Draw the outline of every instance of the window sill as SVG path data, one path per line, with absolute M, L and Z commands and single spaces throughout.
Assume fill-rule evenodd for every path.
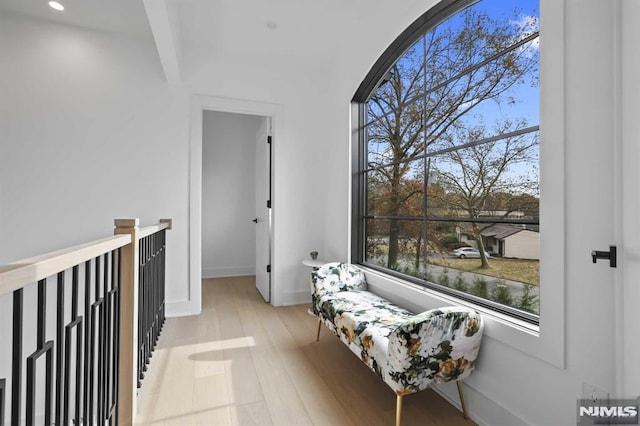
M 541 327 L 490 310 L 484 307 L 437 292 L 363 266 L 359 266 L 365 273 L 368 284 L 372 291 L 389 300 L 412 311 L 417 312 L 449 305 L 467 306 L 483 314 L 485 322 L 485 335 L 503 344 L 533 356 L 560 368 L 564 368 L 564 344 L 557 344 L 563 340 L 563 326 L 547 329 L 545 333 L 541 333 L 541 329 L 545 331 L 543 318 L 541 316 Z

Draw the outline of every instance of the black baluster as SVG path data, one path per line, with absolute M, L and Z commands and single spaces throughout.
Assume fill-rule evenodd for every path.
M 52 421 L 51 415 L 53 374 L 53 341 L 45 342 L 46 336 L 46 279 L 38 281 L 37 324 L 37 348 L 35 352 L 27 358 L 26 402 L 26 422 L 27 426 L 33 425 L 35 421 L 35 411 L 36 379 L 37 375 L 36 362 L 44 354 L 46 361 L 45 386 L 45 416 L 44 421 L 45 425 L 51 425 Z
M 83 317 L 78 315 L 78 300 L 79 266 L 75 265 L 72 270 L 72 299 L 71 316 L 72 322 L 65 326 L 65 353 L 64 357 L 65 363 L 64 374 L 63 425 L 68 425 L 73 423 L 80 424 L 81 420 L 81 414 L 82 394 L 81 390 L 82 370 Z M 74 418 L 72 423 L 70 418 L 69 401 L 70 403 L 71 364 L 71 351 L 72 333 L 75 328 L 76 332 L 75 380 L 74 387 Z
M 84 328 L 84 357 L 83 392 L 83 416 L 84 420 L 83 424 L 90 424 L 89 413 L 89 408 L 90 402 L 89 397 L 90 375 L 91 349 L 90 351 L 91 324 L 90 320 L 91 304 L 91 261 L 87 261 L 85 264 L 85 278 L 84 301 L 84 317 L 87 322 Z
M 114 404 L 115 406 L 113 416 L 115 420 L 115 424 L 117 425 L 118 413 L 118 401 L 119 379 L 119 368 L 120 324 L 120 290 L 122 281 L 121 280 L 122 267 L 121 256 L 122 251 L 120 247 L 117 251 L 118 266 L 117 267 L 117 280 L 115 305 L 115 332 L 114 343 L 115 347 L 114 350 L 115 354 L 114 365 L 115 365 L 114 370 L 115 372 L 113 381 L 114 395 Z
M 105 396 L 104 392 L 105 388 L 105 359 L 106 339 L 105 335 L 106 325 L 105 307 L 106 303 L 108 279 L 108 256 L 105 252 L 102 272 L 102 291 L 100 300 L 98 344 L 98 382 L 97 403 L 98 407 L 97 414 L 101 423 L 103 423 L 105 418 Z
M 160 262 L 161 246 L 160 241 L 161 231 L 154 235 L 156 247 L 154 251 L 156 252 L 154 263 L 155 275 L 153 285 L 153 293 L 154 297 L 153 310 L 153 322 L 152 345 L 154 351 L 155 349 L 159 334 L 159 302 L 160 300 L 159 295 L 160 273 Z
M 105 254 L 105 284 L 104 288 L 105 300 L 105 327 L 104 374 L 103 392 L 104 398 L 104 420 L 109 420 L 109 415 L 111 403 L 110 383 L 111 379 L 111 370 L 112 326 L 112 297 L 113 275 L 113 252 Z
M 112 363 L 112 334 L 113 330 L 112 323 L 113 296 L 114 272 L 114 252 L 110 252 L 110 256 L 109 269 L 110 285 L 105 288 L 106 309 L 105 334 L 106 338 L 105 361 L 105 381 L 104 385 L 105 389 L 105 420 L 109 421 L 112 401 L 111 385 Z
M 146 273 L 145 269 L 146 265 L 146 246 L 145 242 L 146 238 L 144 238 L 139 241 L 139 254 L 140 258 L 139 275 L 139 288 L 138 290 L 139 294 L 138 309 L 138 388 L 140 388 L 144 377 L 144 334 L 145 312 L 144 305 L 145 307 L 145 279 Z
M 90 364 L 89 369 L 90 373 L 89 382 L 89 420 L 91 424 L 97 423 L 100 415 L 100 402 L 98 398 L 100 397 L 101 374 L 101 353 L 102 349 L 101 312 L 102 304 L 103 300 L 100 295 L 101 265 L 101 257 L 97 256 L 95 260 L 94 297 L 95 301 L 91 306 L 90 321 L 89 325 L 90 329 Z M 96 360 L 98 365 L 96 367 Z
M 153 302 L 154 272 L 154 263 L 155 249 L 154 240 L 155 234 L 153 234 L 148 237 L 149 249 L 149 275 L 147 292 L 148 290 L 148 299 L 146 304 L 147 310 L 146 345 L 145 369 L 149 362 L 153 348 L 152 333 L 153 335 Z
M 11 425 L 20 425 L 21 407 L 22 373 L 22 340 L 23 318 L 23 289 L 18 289 L 13 292 L 13 317 L 12 352 L 12 392 Z
M 166 262 L 165 258 L 166 254 L 166 230 L 162 230 L 162 245 L 163 249 L 161 259 L 161 272 L 162 270 L 160 287 L 161 295 L 161 317 L 160 330 L 162 330 L 165 320 L 165 290 L 166 268 L 165 270 Z
M 55 399 L 55 421 L 56 425 L 62 424 L 62 398 L 64 390 L 63 383 L 63 370 L 64 326 L 64 287 L 65 275 L 64 271 L 57 274 L 57 316 L 56 339 L 56 376 Z
M 147 372 L 147 366 L 149 359 L 149 332 L 151 323 L 150 318 L 151 291 L 152 275 L 153 271 L 152 266 L 152 235 L 145 237 L 146 252 L 145 275 L 145 286 L 144 291 L 145 295 L 144 308 L 145 315 L 144 332 L 144 356 L 143 371 Z
M 0 379 L 0 426 L 4 426 L 5 412 L 5 397 L 6 381 L 3 377 L 3 379 Z

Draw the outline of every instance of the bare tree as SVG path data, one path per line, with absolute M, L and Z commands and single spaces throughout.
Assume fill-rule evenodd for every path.
M 446 137 L 439 143 L 443 146 L 470 143 L 468 147 L 447 152 L 437 163 L 438 181 L 445 189 L 446 195 L 440 198 L 440 202 L 449 205 L 453 210 L 464 213 L 470 220 L 494 215 L 493 219 L 500 219 L 508 216 L 515 211 L 530 209 L 537 200 L 539 189 L 537 173 L 539 133 L 535 131 L 478 144 L 473 143 L 487 139 L 485 126 L 478 126 L 471 129 L 464 128 L 456 132 L 456 137 Z M 471 221 L 472 235 L 478 243 L 482 268 L 488 268 L 489 264 L 486 256 L 482 233 L 495 223 L 482 223 Z M 525 122 L 514 124 L 506 120 L 492 134 L 512 134 L 527 127 Z M 502 197 L 501 210 L 491 210 L 490 202 L 498 193 Z
M 387 266 L 393 268 L 398 262 L 401 223 L 398 217 L 403 215 L 404 206 L 411 197 L 419 197 L 426 191 L 409 191 L 403 181 L 426 175 L 425 159 L 421 157 L 427 149 L 467 125 L 465 118 L 480 105 L 490 100 L 499 104 L 510 100 L 501 98 L 512 87 L 537 70 L 537 60 L 524 48 L 512 46 L 536 36 L 537 23 L 532 21 L 522 25 L 513 25 L 519 14 L 514 11 L 514 20 L 493 20 L 485 11 L 471 7 L 462 12 L 454 21 L 447 21 L 426 34 L 403 55 L 389 71 L 388 77 L 373 94 L 368 104 L 368 162 L 373 171 L 369 173 L 370 185 L 378 186 L 375 214 L 388 217 L 388 233 L 389 239 Z

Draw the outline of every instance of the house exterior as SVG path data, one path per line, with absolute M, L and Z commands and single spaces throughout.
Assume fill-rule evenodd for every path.
M 539 232 L 537 232 L 526 230 L 520 230 L 512 234 L 504 237 L 500 240 L 498 240 L 499 248 L 499 252 L 502 257 L 525 259 L 539 259 L 539 242 L 540 244 Z
M 538 260 L 540 255 L 540 234 L 538 226 L 533 226 L 502 224 L 497 224 L 481 232 L 484 240 L 485 251 L 492 253 L 501 257 L 524 259 L 534 259 Z M 466 226 L 456 226 L 456 235 L 459 241 L 477 247 L 475 239 L 471 234 L 470 227 Z
M 322 258 L 348 261 L 351 250 L 351 178 L 350 101 L 361 80 L 395 37 L 434 4 L 435 0 L 329 2 L 127 0 L 104 2 L 77 2 L 76 15 L 52 15 L 43 0 L 0 1 L 0 265 L 111 234 L 114 217 L 138 217 L 146 224 L 163 217 L 173 218 L 173 228 L 167 239 L 167 316 L 198 315 L 199 241 L 189 233 L 200 224 L 189 213 L 199 209 L 190 185 L 198 159 L 192 158 L 192 135 L 197 133 L 197 116 L 206 102 L 228 112 L 242 112 L 244 101 L 257 105 L 275 105 L 282 113 L 275 127 L 273 151 L 273 201 L 275 205 L 272 268 L 276 306 L 310 301 L 308 270 L 300 262 L 314 249 Z M 640 79 L 640 2 L 633 0 L 541 0 L 540 90 L 541 96 L 541 298 L 540 327 L 523 330 L 488 315 L 481 358 L 466 395 L 472 420 L 487 425 L 555 425 L 576 423 L 576 401 L 594 386 L 616 398 L 640 396 L 640 285 L 640 230 L 638 226 L 640 167 Z M 416 311 L 443 305 L 442 299 L 373 273 L 367 274 L 371 288 Z M 591 260 L 590 251 L 606 249 L 610 243 L 622 248 L 617 270 Z M 0 323 L 0 342 L 10 338 L 9 326 Z M 439 390 L 449 400 L 457 400 L 454 389 Z M 10 301 L 0 299 L 0 310 L 9 309 Z M 0 370 L 11 361 L 0 358 Z

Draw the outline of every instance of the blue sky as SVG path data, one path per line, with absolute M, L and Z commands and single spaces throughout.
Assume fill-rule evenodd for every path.
M 539 89 L 536 84 L 537 70 L 535 74 L 527 75 L 522 82 L 514 85 L 506 92 L 502 94 L 499 102 L 489 99 L 475 106 L 463 120 L 475 124 L 483 122 L 487 128 L 487 133 L 491 134 L 495 124 L 504 122 L 505 118 L 509 118 L 514 122 L 518 122 L 522 119 L 526 120 L 527 126 L 539 125 Z M 529 30 L 537 28 L 538 14 L 539 7 L 538 0 L 483 0 L 470 7 L 486 12 L 490 17 L 497 21 L 509 23 L 515 27 L 523 27 L 523 23 L 529 22 Z M 439 28 L 447 27 L 456 28 L 461 22 L 458 14 L 440 24 Z M 523 54 L 537 55 L 538 51 L 537 43 L 533 42 L 528 46 L 521 48 Z M 473 105 L 473 100 L 471 99 L 463 106 Z M 420 45 L 424 39 L 420 39 L 415 45 Z M 416 47 L 421 53 L 422 47 Z M 407 66 L 411 66 L 411 62 L 407 62 Z M 483 59 L 478 57 L 478 61 Z M 434 31 L 438 31 L 437 27 Z
M 531 83 L 527 82 L 516 86 L 509 93 L 517 102 L 508 106 L 508 111 L 504 108 L 498 109 L 496 105 L 487 104 L 478 108 L 483 114 L 487 118 L 494 114 L 506 113 L 510 116 L 517 117 L 525 117 L 531 125 L 539 123 L 539 87 L 531 87 Z M 539 0 L 483 0 L 471 7 L 486 11 L 492 17 L 499 19 L 509 19 L 516 25 L 531 17 L 539 18 Z M 520 17 L 521 21 L 514 20 L 513 17 L 516 13 Z M 537 50 L 537 43 L 528 47 L 530 49 Z

